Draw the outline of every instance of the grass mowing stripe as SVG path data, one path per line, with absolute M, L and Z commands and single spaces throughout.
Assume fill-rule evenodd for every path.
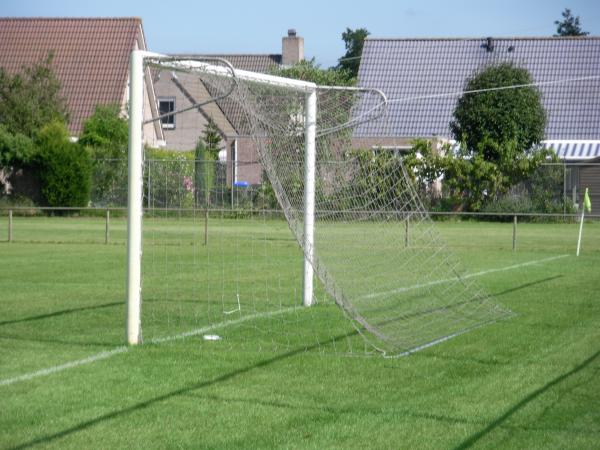
M 563 258 L 570 255 L 564 254 L 538 260 L 534 260 L 501 268 L 487 270 L 464 275 L 458 279 L 467 279 L 498 272 L 511 270 Z M 393 290 L 371 294 L 361 297 L 361 299 L 370 299 L 408 291 L 425 287 L 432 286 L 449 282 L 456 281 L 458 278 L 452 278 L 450 279 L 445 279 L 433 281 L 427 283 L 417 284 L 410 286 Z
M 59 372 L 84 365 L 107 359 L 115 355 L 127 352 L 130 348 L 123 346 L 110 350 L 101 352 L 82 359 L 69 362 L 55 366 L 43 369 L 0 381 L 0 386 L 4 386 Z M 235 320 L 222 322 L 175 335 L 152 339 L 147 343 L 154 344 L 159 344 L 194 336 L 230 326 L 240 324 L 254 319 L 271 317 L 277 315 L 303 309 L 296 307 L 290 307 L 278 311 L 252 314 Z
M 115 349 L 99 353 L 83 359 L 70 362 L 38 371 L 8 379 L 0 380 L 0 386 L 8 385 L 46 375 L 102 360 L 127 351 L 129 347 L 119 347 Z M 291 307 L 280 310 L 271 312 L 253 314 L 231 321 L 227 321 L 188 331 L 180 334 L 158 338 L 151 339 L 148 343 L 153 344 L 159 344 L 202 334 L 222 328 L 243 323 L 258 318 L 265 318 L 297 310 L 297 307 Z M 527 262 L 500 268 L 487 270 L 465 275 L 461 278 L 470 278 L 503 271 L 511 270 L 567 257 L 568 255 L 564 254 L 556 256 Z M 377 297 L 443 283 L 453 281 L 453 279 L 445 279 L 394 290 L 381 293 L 371 294 L 362 298 L 375 298 Z M 401 356 L 405 356 L 449 339 L 457 335 L 452 335 L 440 339 L 402 354 Z

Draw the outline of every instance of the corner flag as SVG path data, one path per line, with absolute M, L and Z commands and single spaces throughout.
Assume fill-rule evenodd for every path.
M 582 233 L 584 220 L 585 212 L 591 212 L 591 201 L 589 196 L 589 192 L 588 188 L 586 188 L 583 201 L 583 207 L 581 211 L 580 225 L 579 230 L 579 235 L 578 239 L 576 255 L 579 256 L 581 243 Z
M 584 208 L 587 212 L 591 212 L 591 201 L 589 195 L 588 188 L 586 188 L 584 198 Z

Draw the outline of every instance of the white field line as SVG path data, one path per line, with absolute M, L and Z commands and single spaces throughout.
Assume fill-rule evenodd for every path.
M 104 351 L 88 357 L 28 373 L 11 378 L 0 380 L 0 386 L 5 386 L 67 370 L 73 368 L 103 360 L 119 354 L 128 352 L 131 347 L 122 346 L 111 350 Z M 147 342 L 151 344 L 158 344 L 183 339 L 188 337 L 200 335 L 218 329 L 240 324 L 254 319 L 271 317 L 277 315 L 304 308 L 298 307 L 289 307 L 277 311 L 262 313 L 258 313 L 245 316 L 235 320 L 221 322 L 175 335 L 152 339 Z
M 147 342 L 151 344 L 160 344 L 166 342 L 182 339 L 202 334 L 222 328 L 243 323 L 252 320 L 260 318 L 266 318 L 304 308 L 298 307 L 291 307 L 269 312 L 257 313 L 245 316 L 235 320 L 219 322 L 215 324 L 192 330 L 176 335 L 152 339 Z
M 498 272 L 506 271 L 526 267 L 531 265 L 540 264 L 569 256 L 564 254 L 560 255 L 513 265 L 500 268 L 486 270 L 461 276 L 460 279 L 465 279 L 472 278 Z M 360 297 L 360 299 L 371 299 L 404 292 L 430 286 L 456 281 L 459 278 L 451 278 L 447 279 L 443 279 L 396 289 L 388 291 L 374 293 Z
M 123 353 L 128 351 L 128 347 L 122 346 L 108 351 L 104 351 L 94 355 L 82 359 L 69 362 L 51 367 L 28 373 L 12 378 L 0 380 L 0 386 L 10 385 L 18 382 L 25 381 L 59 372 L 72 368 L 92 363 L 98 361 L 106 359 L 118 354 Z

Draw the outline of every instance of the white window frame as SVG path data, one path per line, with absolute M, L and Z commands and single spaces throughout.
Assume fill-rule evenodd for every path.
M 162 129 L 176 129 L 176 123 L 175 114 L 165 118 L 160 119 Z M 157 108 L 159 112 L 159 116 L 161 113 L 162 115 L 160 105 L 161 107 L 161 102 L 172 102 L 173 107 L 171 111 L 173 113 L 176 109 L 176 97 L 158 97 L 157 100 Z M 166 123 L 162 121 L 165 119 L 170 119 L 173 123 Z

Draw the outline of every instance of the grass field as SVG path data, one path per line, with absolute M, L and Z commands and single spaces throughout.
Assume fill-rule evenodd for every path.
M 125 220 L 112 219 L 109 245 L 104 244 L 104 220 L 92 218 L 14 218 L 13 242 L 0 244 L 0 448 L 457 448 L 599 448 L 600 439 L 600 223 L 586 223 L 581 257 L 574 257 L 578 224 L 519 224 L 516 251 L 512 251 L 512 224 L 469 222 L 442 222 L 435 225 L 471 275 L 500 303 L 515 311 L 515 317 L 470 332 L 406 357 L 394 359 L 339 355 L 332 347 L 360 349 L 362 340 L 326 300 L 307 314 L 295 310 L 275 317 L 256 317 L 206 331 L 224 336 L 223 341 L 205 341 L 198 335 L 150 343 L 152 338 L 170 338 L 186 331 L 221 322 L 236 305 L 236 296 L 241 294 L 243 306 L 259 313 L 298 302 L 301 288 L 301 254 L 282 221 L 210 220 L 208 246 L 203 246 L 203 221 L 147 221 L 144 229 L 147 245 L 144 251 L 144 334 L 147 344 L 136 348 L 124 348 Z M 189 298 L 206 298 L 201 311 L 189 305 Z M 223 272 L 235 275 L 236 285 L 221 282 Z

